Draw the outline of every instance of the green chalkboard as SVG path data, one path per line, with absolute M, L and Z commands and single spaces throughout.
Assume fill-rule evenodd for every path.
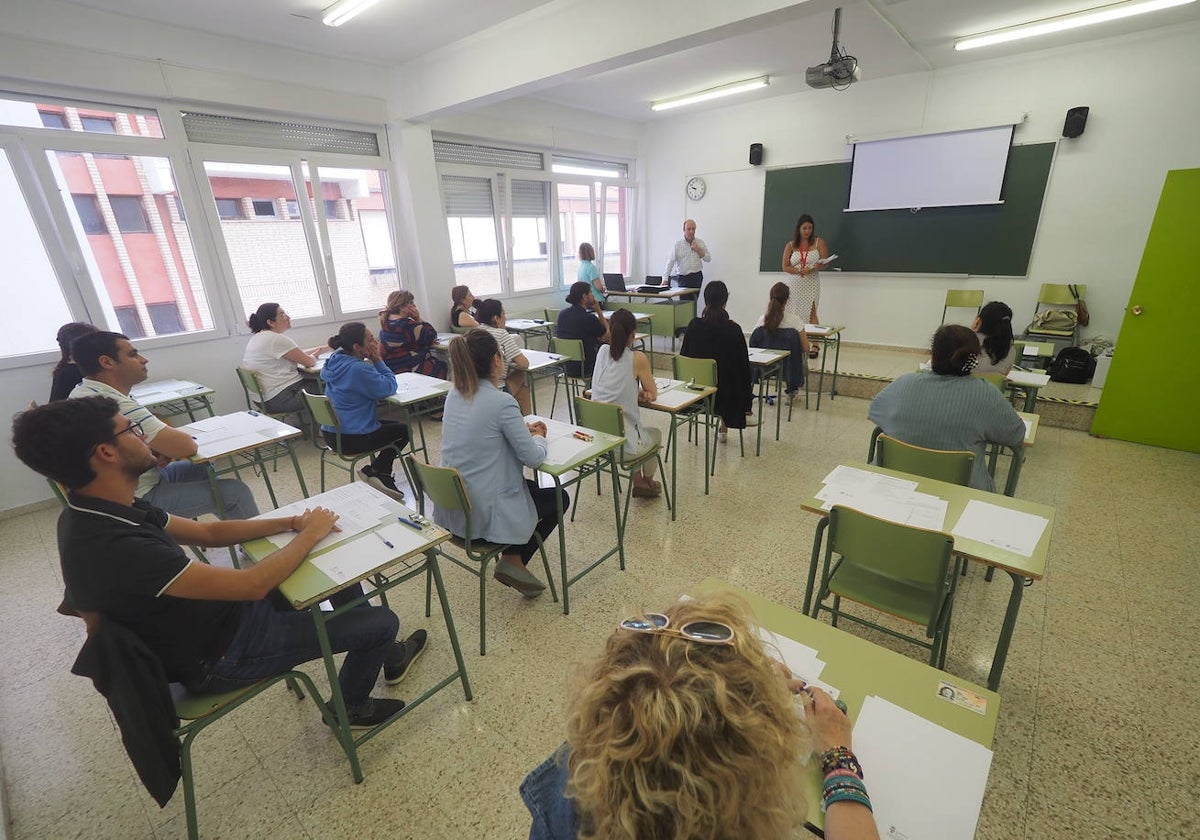
M 817 234 L 825 239 L 830 251 L 840 257 L 833 265 L 845 271 L 1026 276 L 1055 146 L 1053 142 L 1012 147 L 1001 194 L 1003 204 L 880 211 L 844 212 L 849 192 L 850 162 L 775 170 L 766 172 L 760 271 L 781 271 L 784 244 L 793 236 L 797 217 L 806 212 L 815 218 Z

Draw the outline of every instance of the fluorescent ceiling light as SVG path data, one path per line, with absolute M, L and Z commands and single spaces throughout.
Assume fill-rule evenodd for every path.
M 1194 2 L 1196 0 L 1129 0 L 1089 10 L 1055 17 L 968 37 L 955 42 L 954 48 L 959 51 L 998 44 L 1115 20 L 1183 5 Z
M 325 25 L 333 27 L 339 26 L 375 4 L 379 0 L 339 0 L 324 10 L 322 21 Z
M 757 78 L 723 85 L 693 94 L 662 100 L 652 103 L 651 110 L 660 111 L 692 104 L 713 99 L 736 94 L 764 87 L 769 85 L 769 76 L 763 76 Z

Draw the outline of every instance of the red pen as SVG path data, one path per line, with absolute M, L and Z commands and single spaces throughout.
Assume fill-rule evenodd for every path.
M 593 435 L 578 430 L 573 433 L 573 437 L 582 441 L 590 442 L 594 439 Z

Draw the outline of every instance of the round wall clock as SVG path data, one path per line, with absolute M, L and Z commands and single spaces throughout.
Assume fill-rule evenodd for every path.
M 694 201 L 698 201 L 702 199 L 706 192 L 706 184 L 703 178 L 696 176 L 688 180 L 686 187 L 686 191 L 688 198 Z

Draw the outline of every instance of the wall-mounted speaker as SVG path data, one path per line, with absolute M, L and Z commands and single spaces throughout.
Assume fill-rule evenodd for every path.
M 1084 133 L 1089 111 L 1089 107 L 1085 106 L 1071 108 L 1067 111 L 1062 132 L 1062 136 L 1066 138 L 1076 138 L 1080 136 Z
M 749 164 L 756 166 L 761 165 L 763 161 L 763 144 L 759 143 L 752 143 L 749 148 Z

